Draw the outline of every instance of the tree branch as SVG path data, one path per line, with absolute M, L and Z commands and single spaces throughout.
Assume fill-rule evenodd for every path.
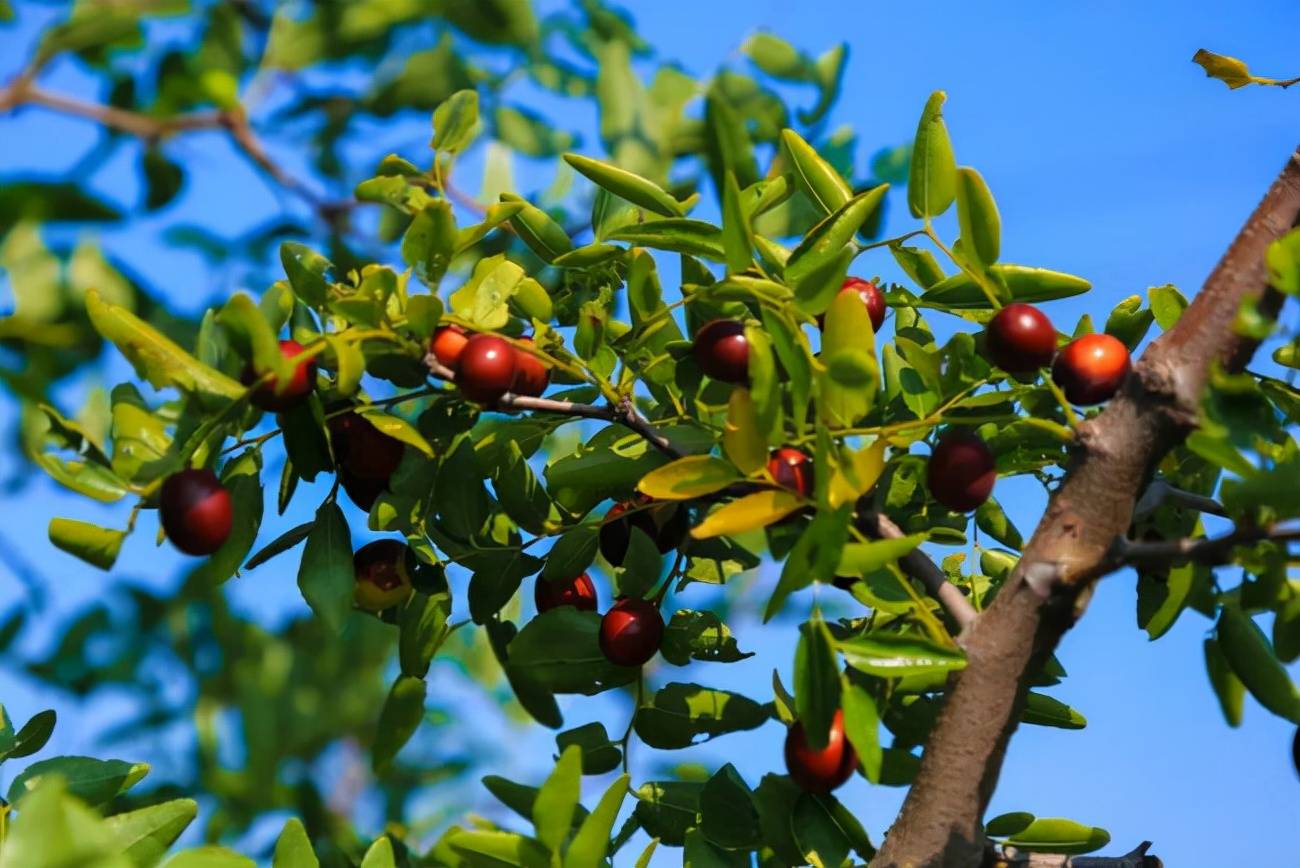
M 1218 516 L 1225 516 L 1226 512 L 1221 504 L 1212 498 L 1174 487 L 1162 479 L 1155 479 L 1148 487 L 1136 504 L 1134 510 L 1134 519 L 1145 518 L 1165 503 L 1170 502 L 1182 507 Z
M 968 598 L 954 585 L 948 581 L 945 572 L 919 549 L 915 549 L 897 561 L 904 573 L 921 583 L 929 594 L 939 602 L 963 631 L 976 619 L 977 613 Z M 906 535 L 889 517 L 877 512 L 867 512 L 861 517 L 862 529 L 867 535 L 879 539 L 898 539 Z
M 1275 316 L 1282 297 L 1268 288 L 1267 245 L 1296 225 L 1300 212 L 1300 154 L 1297 150 L 1175 327 L 1153 342 L 1102 414 L 1078 426 L 1079 447 L 1066 477 L 1051 499 L 1044 517 L 991 606 L 965 632 L 968 665 L 953 677 L 945 704 L 928 739 L 917 776 L 873 866 L 953 866 L 957 868 L 979 864 L 985 844 L 981 821 L 998 779 L 1006 746 L 1022 714 L 1028 674 L 1035 673 L 1082 611 L 1098 567 L 1106 561 L 1115 539 L 1127 532 L 1138 496 L 1157 461 L 1196 426 L 1200 401 L 1212 362 L 1221 361 L 1230 372 L 1242 369 L 1258 343 L 1237 334 L 1232 323 L 1243 301 L 1253 299 L 1262 315 Z
M 983 863 L 983 868 L 1160 868 L 1163 864 L 1159 858 L 1148 854 L 1152 842 L 1144 841 L 1128 853 L 1118 857 L 1076 856 L 1053 853 L 1032 853 L 1010 846 L 991 848 Z
M 1122 537 L 1116 538 L 1106 561 L 1100 565 L 1098 576 L 1129 566 L 1160 565 L 1172 565 L 1189 562 L 1219 565 L 1229 562 L 1232 550 L 1236 547 L 1266 540 L 1281 542 L 1294 542 L 1300 540 L 1300 528 L 1264 527 L 1243 527 L 1217 537 L 1185 538 L 1173 540 L 1135 541 Z

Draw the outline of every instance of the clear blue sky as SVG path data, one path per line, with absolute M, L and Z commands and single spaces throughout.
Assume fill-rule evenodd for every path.
M 1300 75 L 1300 5 L 1293 2 L 881 3 L 803 1 L 628 3 L 648 41 L 701 75 L 730 59 L 749 31 L 770 27 L 812 53 L 846 39 L 852 50 L 836 122 L 854 124 L 860 136 L 859 166 L 875 149 L 907 140 L 926 96 L 935 88 L 948 91 L 947 118 L 960 162 L 980 168 L 997 198 L 1004 220 L 1004 259 L 1076 272 L 1094 281 L 1095 293 L 1047 308 L 1062 329 L 1087 311 L 1100 321 L 1119 299 L 1166 282 L 1194 292 L 1300 137 L 1300 92 L 1258 89 L 1230 92 L 1189 62 L 1199 46 L 1243 57 L 1262 75 Z M 1292 729 L 1248 699 L 1246 721 L 1237 731 L 1224 725 L 1205 677 L 1200 648 L 1209 622 L 1189 612 L 1163 640 L 1151 644 L 1135 626 L 1133 576 L 1126 573 L 1105 579 L 1086 618 L 1066 639 L 1059 655 L 1071 676 L 1052 693 L 1083 711 L 1090 723 L 1081 733 L 1023 727 L 1014 739 L 992 811 L 1024 810 L 1102 825 L 1115 836 L 1109 852 L 1121 852 L 1147 838 L 1168 866 L 1290 865 L 1300 850 L 1300 786 L 1288 760 Z M 54 584 L 44 619 L 81 606 L 102 588 L 103 577 L 47 545 L 44 526 L 52 513 L 120 522 L 120 511 L 96 507 L 38 480 L 19 494 L 5 494 L 3 537 Z M 215 139 L 192 139 L 176 151 L 204 167 L 193 194 L 220 225 L 235 230 L 275 214 L 282 204 Z M 57 172 L 75 160 L 92 136 L 88 125 L 31 111 L 19 119 L 0 119 L 0 173 L 28 167 Z M 105 241 L 144 275 L 188 308 L 232 288 L 188 257 L 161 251 L 142 235 L 112 235 Z M 771 667 L 790 672 L 789 624 L 768 633 L 743 622 L 737 629 L 743 647 L 764 652 L 743 666 L 690 671 L 688 678 L 765 697 Z M 66 718 L 51 747 L 63 752 L 91 752 L 98 721 L 121 716 L 110 703 L 78 713 L 67 697 L 37 695 L 20 679 L 0 673 L 0 694 L 17 716 L 54 704 Z M 754 733 L 726 737 L 704 748 L 663 758 L 736 763 L 751 782 L 779 765 L 779 729 L 772 724 Z M 273 581 L 272 618 L 298 610 L 288 559 L 231 586 L 237 600 L 258 605 Z M 147 522 L 128 546 L 116 573 L 160 586 L 174 578 L 179 561 L 154 551 Z M 902 793 L 854 781 L 840 793 L 877 839 L 895 813 Z M 1026 534 L 1041 510 L 1042 496 L 1030 486 L 1002 483 L 998 495 Z M 569 725 L 599 716 L 615 731 L 626 718 L 621 702 L 576 699 L 565 706 Z M 0 29 L 0 76 L 9 74 L 30 34 Z M 511 774 L 534 782 L 549 762 L 543 738 L 535 755 L 515 756 Z M 121 159 L 103 189 L 133 199 L 134 167 Z M 21 593 L 14 577 L 0 570 L 0 599 Z M 765 569 L 752 594 L 762 600 L 774 577 Z M 294 521 L 289 515 L 263 529 L 267 539 Z M 75 88 L 85 81 L 64 69 L 55 80 Z M 861 266 L 893 276 L 884 257 Z M 10 457 L 0 457 L 6 477 L 16 470 Z M 634 755 L 644 778 L 648 750 Z M 401 136 L 413 148 L 421 135 Z

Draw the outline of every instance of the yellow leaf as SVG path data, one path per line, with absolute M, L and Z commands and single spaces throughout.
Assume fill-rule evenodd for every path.
M 731 395 L 722 439 L 724 453 L 746 477 L 755 474 L 766 466 L 768 456 L 764 437 L 760 433 L 756 410 L 748 390 L 744 388 L 735 388 Z
M 879 439 L 871 445 L 852 453 L 848 462 L 838 467 L 831 481 L 829 492 L 830 505 L 835 508 L 854 501 L 871 490 L 883 472 L 885 464 L 884 456 L 887 444 L 885 440 Z
M 726 535 L 736 535 L 767 526 L 783 518 L 804 506 L 806 502 L 793 492 L 785 490 L 765 490 L 750 494 L 715 510 L 690 532 L 696 540 Z
M 658 500 L 688 500 L 718 491 L 742 478 L 729 463 L 720 458 L 708 455 L 697 455 L 681 458 L 652 471 L 641 479 L 637 489 L 643 493 Z

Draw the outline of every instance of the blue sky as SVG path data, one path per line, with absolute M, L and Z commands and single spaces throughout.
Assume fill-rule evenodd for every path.
M 1167 282 L 1193 293 L 1299 140 L 1300 93 L 1265 88 L 1230 92 L 1189 62 L 1199 46 L 1243 57 L 1260 75 L 1300 75 L 1300 5 L 1293 2 L 995 3 L 739 2 L 629 2 L 647 41 L 701 75 L 725 61 L 738 62 L 737 48 L 752 30 L 769 27 L 812 53 L 847 39 L 851 53 L 835 123 L 852 123 L 860 137 L 859 166 L 875 149 L 906 141 L 927 94 L 941 88 L 950 95 L 945 111 L 959 161 L 981 170 L 1002 210 L 1004 259 L 1074 272 L 1092 279 L 1096 292 L 1046 308 L 1062 330 L 1087 311 L 1099 322 L 1121 298 Z M 1103 580 L 1086 619 L 1065 638 L 1060 656 L 1071 676 L 1052 693 L 1083 711 L 1090 725 L 1080 733 L 1027 727 L 1015 735 L 992 811 L 1023 810 L 1103 825 L 1114 837 L 1110 852 L 1121 852 L 1147 838 L 1168 866 L 1290 865 L 1300 847 L 1300 799 L 1288 752 L 1293 729 L 1248 699 L 1245 724 L 1233 731 L 1223 723 L 1205 677 L 1200 648 L 1209 622 L 1188 612 L 1166 638 L 1150 644 L 1134 624 L 1133 575 L 1124 572 Z M 5 494 L 0 540 L 35 565 L 53 584 L 44 620 L 82 605 L 102 587 L 104 578 L 45 543 L 45 523 L 54 513 L 113 523 L 122 512 L 88 504 L 38 479 L 19 494 Z M 176 154 L 203 167 L 191 191 L 192 204 L 232 231 L 275 214 L 283 204 L 213 135 L 178 142 Z M 73 162 L 92 137 L 87 124 L 30 110 L 19 118 L 0 118 L 0 173 L 24 169 L 60 170 Z M 189 309 L 230 287 L 186 256 L 159 250 L 144 234 L 106 236 L 109 247 Z M 111 705 L 78 711 L 66 697 L 37 694 L 19 679 L 0 673 L 0 696 L 17 717 L 54 704 L 66 717 L 50 749 L 92 752 L 94 729 L 122 712 Z M 765 649 L 757 659 L 733 668 L 691 671 L 702 683 L 764 695 L 771 668 L 790 669 L 789 624 L 770 632 L 743 623 L 736 628 L 743 647 Z M 752 782 L 779 765 L 779 729 L 772 725 L 682 755 L 714 765 L 732 760 Z M 181 563 L 169 550 L 154 551 L 149 521 L 130 543 L 116 572 L 161 587 L 173 580 Z M 896 812 L 901 793 L 853 782 L 840 793 L 878 839 Z M 1015 482 L 999 484 L 998 496 L 1026 534 L 1042 508 L 1041 492 Z M 566 703 L 570 725 L 601 716 L 613 732 L 623 726 L 625 703 L 581 699 Z M 241 605 L 263 605 L 267 581 L 293 591 L 288 559 L 279 571 L 230 586 Z M 131 202 L 135 185 L 133 162 L 119 158 L 102 188 Z M 0 29 L 0 77 L 10 74 L 29 33 Z M 537 755 L 516 756 L 510 773 L 535 782 L 549 761 L 541 738 Z M 275 592 L 269 618 L 300 610 L 294 594 Z M 0 568 L 0 600 L 22 593 L 13 575 Z M 860 262 L 860 270 L 896 276 L 888 257 Z M 75 70 L 55 69 L 54 84 L 85 87 Z M 263 529 L 267 539 L 298 520 L 291 514 Z M 409 149 L 419 144 L 422 132 L 392 134 Z M 753 592 L 762 598 L 774 577 L 766 569 Z M 13 458 L 0 455 L 0 472 L 13 475 Z M 895 206 L 892 229 L 906 228 Z

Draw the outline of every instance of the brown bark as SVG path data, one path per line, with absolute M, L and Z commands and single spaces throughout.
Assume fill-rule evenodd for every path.
M 1300 150 L 1296 151 L 1178 323 L 1146 350 L 1122 390 L 1099 416 L 1078 426 L 1079 448 L 1065 480 L 1051 500 L 1020 561 L 990 607 L 970 626 L 964 639 L 969 664 L 951 684 L 947 701 L 926 746 L 918 775 L 873 865 L 879 868 L 979 865 L 984 848 L 982 817 L 995 787 L 1008 740 L 1018 724 L 1027 681 L 1081 612 L 1092 580 L 1102 572 L 1114 539 L 1126 533 L 1138 497 L 1154 464 L 1192 430 L 1212 363 L 1220 359 L 1231 369 L 1243 368 L 1256 344 L 1235 334 L 1230 326 L 1242 301 L 1254 297 L 1267 312 L 1276 312 L 1281 298 L 1269 289 L 1265 257 L 1267 245 L 1297 224 L 1300 213 Z

